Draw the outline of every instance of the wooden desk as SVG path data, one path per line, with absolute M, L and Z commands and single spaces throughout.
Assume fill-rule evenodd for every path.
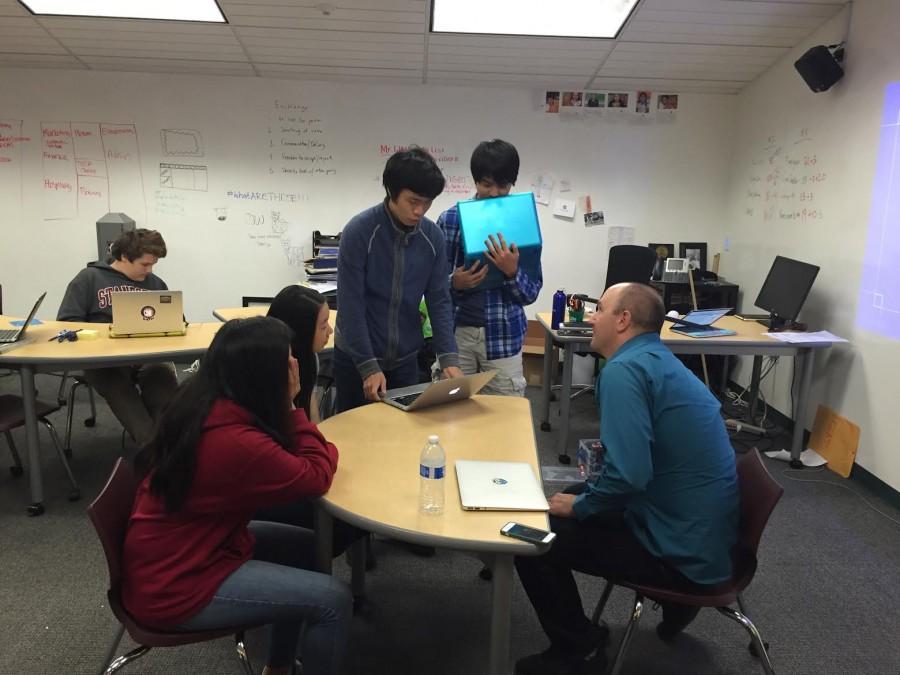
M 417 544 L 478 552 L 493 559 L 492 605 L 489 671 L 492 675 L 509 673 L 509 636 L 514 555 L 533 555 L 540 552 L 536 546 L 499 535 L 500 528 L 510 520 L 541 529 L 548 529 L 547 514 L 532 512 L 470 512 L 461 509 L 454 465 L 456 459 L 475 459 L 528 462 L 540 477 L 529 402 L 519 397 L 477 396 L 470 400 L 409 413 L 376 402 L 327 419 L 318 426 L 324 435 L 340 449 L 339 467 L 330 491 L 319 502 L 319 518 L 317 524 L 317 555 L 320 570 L 331 572 L 331 516 L 337 517 L 360 528 Z M 447 454 L 445 486 L 446 503 L 444 515 L 428 516 L 418 513 L 418 460 L 428 435 L 437 434 Z
M 268 311 L 269 305 L 261 305 L 263 304 L 246 307 L 232 308 L 218 308 L 213 310 L 213 315 L 221 321 L 226 321 L 237 318 L 248 318 L 258 316 L 264 316 Z M 329 323 L 333 332 L 336 325 L 336 318 L 337 312 L 334 310 L 330 310 Z M 328 350 L 334 348 L 334 333 L 332 333 L 324 349 Z
M 758 322 L 740 320 L 733 316 L 724 316 L 714 325 L 736 331 L 736 335 L 697 339 L 670 331 L 671 324 L 667 322 L 661 332 L 661 340 L 676 354 L 706 354 L 732 356 L 745 355 L 755 356 L 751 386 L 751 405 L 755 405 L 762 357 L 786 355 L 794 358 L 796 370 L 799 374 L 799 392 L 793 417 L 795 421 L 792 440 L 791 459 L 799 462 L 803 439 L 803 423 L 808 403 L 814 359 L 816 350 L 830 347 L 831 343 L 784 343 L 763 334 L 769 330 Z M 545 431 L 550 430 L 549 416 L 550 408 L 550 380 L 553 374 L 553 364 L 548 356 L 555 345 L 563 350 L 563 372 L 560 396 L 560 433 L 557 445 L 560 460 L 566 464 L 569 426 L 569 416 L 573 354 L 590 352 L 590 337 L 561 336 L 551 328 L 551 312 L 536 314 L 545 331 L 545 357 L 541 428 Z
M 37 423 L 35 412 L 35 393 L 34 374 L 39 371 L 98 368 L 154 362 L 193 359 L 204 354 L 221 323 L 209 323 L 189 324 L 185 336 L 111 339 L 108 335 L 108 324 L 47 321 L 29 328 L 24 340 L 0 354 L 0 366 L 19 370 L 24 404 L 28 467 L 32 501 L 28 513 L 39 516 L 43 511 L 43 492 Z M 98 331 L 98 338 L 90 340 L 84 339 L 71 342 L 48 341 L 62 329 L 73 330 L 81 328 Z M 0 316 L 0 328 L 6 328 L 14 317 Z

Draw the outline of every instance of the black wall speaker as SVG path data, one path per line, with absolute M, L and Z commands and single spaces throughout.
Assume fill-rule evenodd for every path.
M 832 52 L 829 47 L 820 45 L 810 49 L 794 63 L 795 68 L 813 92 L 825 91 L 835 84 L 845 73 L 840 64 L 843 54 L 843 46 L 835 46 L 836 51 Z

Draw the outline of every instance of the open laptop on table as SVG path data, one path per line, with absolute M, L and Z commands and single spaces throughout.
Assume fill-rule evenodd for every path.
M 720 318 L 730 312 L 733 308 L 718 308 L 714 309 L 693 310 L 681 318 L 665 316 L 665 319 L 677 324 L 670 330 L 690 337 L 699 338 L 735 335 L 736 331 L 723 328 L 718 328 L 712 325 Z
M 39 308 L 46 295 L 45 291 L 37 300 L 21 327 L 10 329 L 6 329 L 0 330 L 0 345 L 11 344 L 21 340 Z
M 440 380 L 433 382 L 388 390 L 381 395 L 381 401 L 405 411 L 413 411 L 469 398 L 477 393 L 495 376 L 495 370 L 461 377 Z
M 549 507 L 548 502 L 530 464 L 522 462 L 507 462 L 464 460 L 456 460 L 455 465 L 461 501 L 463 510 L 482 510 L 547 511 Z
M 186 334 L 186 325 L 184 321 L 182 291 L 151 291 L 117 292 L 111 293 L 112 323 L 109 329 L 109 336 L 113 338 L 139 337 L 178 336 Z

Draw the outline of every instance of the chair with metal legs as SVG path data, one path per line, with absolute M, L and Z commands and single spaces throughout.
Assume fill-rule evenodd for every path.
M 16 477 L 23 475 L 22 462 L 13 438 L 11 431 L 25 425 L 24 401 L 18 395 L 0 395 L 0 430 L 5 436 L 11 452 L 14 464 L 10 468 L 10 473 Z M 50 435 L 52 442 L 69 480 L 71 485 L 71 489 L 68 496 L 69 501 L 76 501 L 80 499 L 81 493 L 67 460 L 58 435 L 53 425 L 46 417 L 60 409 L 60 406 L 39 400 L 35 400 L 35 410 L 38 421 L 46 427 Z M 40 515 L 43 511 L 43 507 L 39 504 L 34 504 L 28 507 L 29 515 Z
M 122 549 L 135 495 L 140 481 L 130 464 L 119 457 L 105 486 L 88 508 L 88 513 L 102 545 L 106 557 L 110 581 L 107 593 L 110 608 L 120 623 L 102 666 L 101 672 L 110 675 L 148 652 L 154 647 L 168 647 L 198 643 L 233 635 L 238 656 L 241 661 L 244 672 L 250 675 L 254 673 L 243 643 L 244 632 L 258 626 L 257 624 L 232 627 L 206 631 L 176 632 L 163 631 L 140 624 L 127 612 L 121 601 L 122 561 Z M 113 659 L 125 630 L 139 646 L 126 654 Z
M 85 386 L 88 390 L 91 415 L 83 421 L 84 426 L 90 428 L 94 427 L 96 423 L 96 403 L 93 389 L 81 375 L 74 375 L 72 384 L 64 398 L 65 385 L 70 375 L 66 371 L 62 375 L 57 397 L 59 404 L 66 406 L 67 410 L 64 451 L 67 457 L 72 457 L 71 441 L 74 410 L 75 393 L 79 387 Z
M 704 592 L 678 590 L 670 588 L 633 583 L 621 580 L 607 581 L 593 615 L 594 624 L 598 623 L 614 584 L 630 589 L 635 593 L 632 611 L 609 675 L 617 675 L 621 669 L 627 649 L 639 623 L 645 599 L 698 607 L 714 607 L 722 614 L 743 626 L 752 639 L 748 649 L 759 659 L 766 675 L 774 675 L 774 670 L 768 655 L 768 644 L 763 641 L 758 630 L 747 614 L 741 594 L 753 579 L 757 566 L 757 553 L 760 540 L 768 520 L 783 492 L 782 488 L 767 471 L 756 448 L 737 457 L 737 470 L 741 501 L 738 541 L 732 554 L 733 565 L 732 578 L 719 586 Z M 739 609 L 729 606 L 736 603 Z

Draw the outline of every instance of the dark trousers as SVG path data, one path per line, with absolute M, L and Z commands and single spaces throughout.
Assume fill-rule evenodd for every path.
M 365 397 L 361 378 L 349 355 L 338 349 L 334 349 L 334 376 L 337 389 L 336 406 L 338 413 L 370 403 Z M 404 387 L 419 384 L 418 364 L 416 358 L 411 358 L 405 363 L 390 370 L 384 371 L 388 389 Z
M 550 527 L 558 535 L 549 551 L 544 555 L 515 558 L 515 563 L 522 584 L 552 645 L 579 653 L 586 650 L 590 627 L 573 574 L 573 570 L 615 581 L 622 580 L 689 589 L 698 587 L 677 571 L 646 551 L 626 525 L 621 513 L 588 518 L 584 521 L 550 516 Z
M 266 507 L 258 510 L 254 515 L 254 520 L 281 523 L 313 531 L 315 526 L 315 505 L 311 499 L 302 499 L 291 503 L 283 505 Z M 334 517 L 333 522 L 333 557 L 339 556 L 356 540 L 368 534 L 367 532 Z

